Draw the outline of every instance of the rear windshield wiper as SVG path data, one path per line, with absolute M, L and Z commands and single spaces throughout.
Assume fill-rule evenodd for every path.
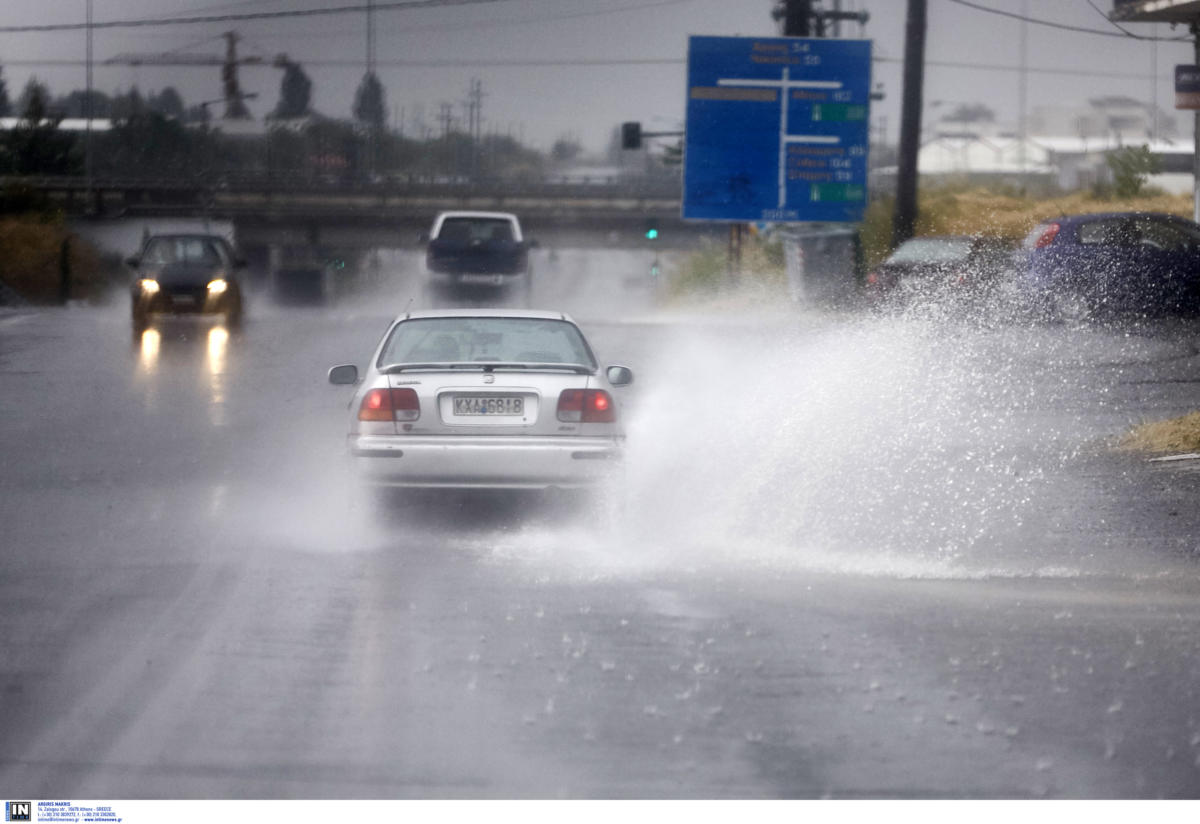
M 409 371 L 432 370 L 477 370 L 487 372 L 498 370 L 515 371 L 565 371 L 576 374 L 590 375 L 595 373 L 594 368 L 581 364 L 553 363 L 544 362 L 528 363 L 504 362 L 463 362 L 427 362 L 390 364 L 379 368 L 380 374 L 392 374 Z

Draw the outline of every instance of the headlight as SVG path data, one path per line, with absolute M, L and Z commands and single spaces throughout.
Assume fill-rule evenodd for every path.
M 220 294 L 225 292 L 228 288 L 228 284 L 226 280 L 219 278 L 213 280 L 208 283 L 207 288 L 210 294 Z
M 159 283 L 153 279 L 141 279 L 140 284 L 141 290 L 146 294 L 154 294 L 158 292 L 160 288 Z

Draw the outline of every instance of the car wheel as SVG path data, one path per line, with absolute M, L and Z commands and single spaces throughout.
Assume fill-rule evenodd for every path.
M 137 304 L 134 304 L 131 308 L 131 327 L 135 336 L 140 335 L 149 325 L 149 319 L 148 312 Z
M 232 301 L 225 309 L 224 313 L 225 325 L 231 331 L 240 330 L 243 316 L 241 301 L 239 300 Z
M 1051 311 L 1053 319 L 1060 322 L 1070 322 L 1077 323 L 1087 320 L 1091 314 L 1091 310 L 1086 301 L 1081 296 L 1066 294 L 1055 295 L 1051 300 Z

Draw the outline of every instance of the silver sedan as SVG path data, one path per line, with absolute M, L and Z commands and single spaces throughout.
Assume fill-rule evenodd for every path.
M 634 376 L 626 366 L 611 366 L 601 370 L 582 332 L 569 316 L 556 312 L 505 310 L 443 310 L 408 313 L 397 318 L 385 333 L 360 381 L 356 365 L 338 365 L 329 370 L 330 383 L 358 386 L 351 403 L 348 448 L 364 480 L 373 485 L 400 487 L 500 489 L 586 488 L 602 482 L 619 463 L 624 440 L 614 388 L 631 384 Z

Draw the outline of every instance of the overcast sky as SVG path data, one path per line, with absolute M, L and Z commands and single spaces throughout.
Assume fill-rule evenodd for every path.
M 511 133 L 545 149 L 561 136 L 572 136 L 594 151 L 604 148 L 616 123 L 637 119 L 653 130 L 683 128 L 688 35 L 776 36 L 780 30 L 770 14 L 776 0 L 480 0 L 457 6 L 452 2 L 443 7 L 379 11 L 375 14 L 377 59 L 394 125 L 413 135 L 420 124 L 435 130 L 441 102 L 450 102 L 460 117 L 472 77 L 482 80 L 484 130 Z M 282 51 L 303 65 L 313 81 L 315 108 L 332 116 L 347 117 L 365 66 L 366 14 L 327 16 L 96 30 L 94 86 L 109 93 L 137 85 L 144 94 L 175 85 L 189 105 L 222 96 L 219 67 L 105 66 L 104 59 L 128 52 L 222 54 L 221 32 L 234 28 L 242 35 L 241 53 L 271 56 Z M 1118 94 L 1156 103 L 1173 115 L 1173 65 L 1192 61 L 1190 42 L 1147 42 L 1026 24 L 1027 107 L 1084 104 L 1089 97 Z M 963 102 L 983 102 L 1014 128 L 1018 121 L 1022 23 L 946 0 L 929 0 L 925 97 L 930 114 Z M 74 32 L 0 34 L 0 67 L 13 100 L 34 74 L 57 95 L 85 86 L 85 34 Z M 905 0 L 842 0 L 843 9 L 868 11 L 868 25 L 843 24 L 842 37 L 865 37 L 874 41 L 874 81 L 887 96 L 872 112 L 894 140 L 898 125 Z M 346 6 L 358 0 L 93 0 L 94 22 L 194 15 L 213 16 Z M 971 0 L 978 4 L 1055 23 L 1120 34 L 1105 18 L 1112 0 Z M 87 0 L 3 0 L 0 26 L 84 22 Z M 243 68 L 242 89 L 261 95 L 249 105 L 259 118 L 277 104 L 281 73 L 272 67 Z M 1136 34 L 1183 37 L 1187 32 L 1164 25 L 1128 25 Z M 1191 134 L 1191 116 L 1178 118 L 1186 135 Z

